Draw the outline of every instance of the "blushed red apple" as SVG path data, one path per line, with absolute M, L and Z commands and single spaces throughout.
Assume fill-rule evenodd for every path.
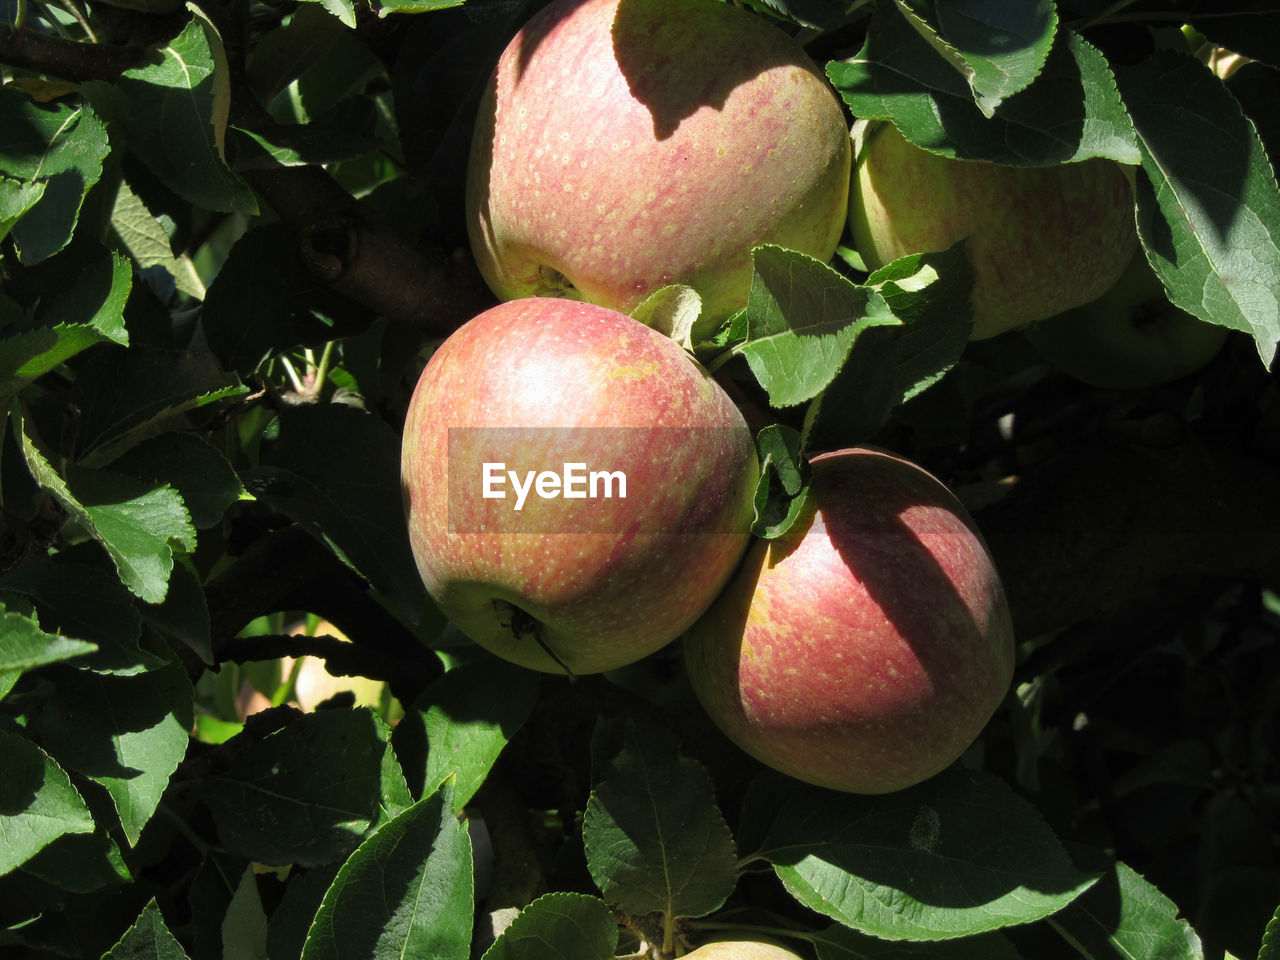
M 698 289 L 706 318 L 723 318 L 746 302 L 751 276 L 750 248 L 766 241 L 795 249 L 824 261 L 831 258 L 845 223 L 851 152 L 843 108 L 820 70 L 786 33 L 760 16 L 716 0 L 556 0 L 521 30 L 503 53 L 481 103 L 469 164 L 466 214 L 473 252 L 486 281 L 501 299 L 555 294 L 630 312 L 656 289 L 675 282 Z
M 403 437 L 402 470 L 411 545 L 426 588 L 446 615 L 472 640 L 514 663 L 545 671 L 600 672 L 636 661 L 681 634 L 716 597 L 748 545 L 758 467 L 752 436 L 741 414 L 720 386 L 674 341 L 614 310 L 569 300 L 528 297 L 500 305 L 471 320 L 447 339 L 426 365 L 411 400 Z M 596 488 L 586 478 L 604 474 Z
M 1102 157 L 1049 167 L 1019 167 L 941 157 L 909 143 L 892 124 L 860 122 L 854 125 L 855 167 L 849 198 L 849 226 L 855 246 L 872 271 L 903 255 L 946 250 L 963 239 L 974 270 L 974 339 L 983 339 L 1045 319 L 1095 299 L 1116 283 L 1137 246 L 1131 173 L 1122 165 Z
M 857 448 L 814 457 L 809 498 L 797 523 L 778 540 L 754 544 L 730 585 L 685 637 L 687 670 L 698 698 L 716 724 L 748 754 L 789 775 L 820 786 L 857 793 L 883 793 L 905 788 L 932 776 L 956 760 L 981 732 L 1010 685 L 1014 658 L 1013 632 L 1001 581 L 980 536 L 963 507 L 940 481 L 913 463 L 881 450 Z

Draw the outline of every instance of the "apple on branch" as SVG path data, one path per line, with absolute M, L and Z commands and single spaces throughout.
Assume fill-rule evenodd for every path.
M 753 438 L 741 414 L 717 382 L 672 340 L 614 310 L 570 300 L 527 297 L 499 305 L 465 324 L 442 344 L 423 371 L 410 403 L 402 446 L 402 473 L 411 545 L 425 586 L 445 614 L 471 639 L 503 658 L 533 669 L 584 675 L 633 663 L 676 638 L 711 604 L 748 547 L 758 469 Z
M 891 123 L 858 121 L 853 128 L 855 167 L 849 198 L 849 226 L 854 245 L 872 271 L 904 255 L 945 250 L 964 239 L 973 268 L 974 340 L 1024 327 L 1095 299 L 1116 283 L 1137 246 L 1131 171 L 1103 157 L 1049 167 L 1020 167 L 942 157 L 911 144 Z
M 886 452 L 856 447 L 812 458 L 812 485 L 800 518 L 780 539 L 755 544 L 723 594 L 685 637 L 686 664 L 694 690 L 713 721 L 746 752 L 780 772 L 820 786 L 857 793 L 883 793 L 905 788 L 934 775 L 960 757 L 987 723 L 1010 684 L 1014 659 L 1013 631 L 1000 578 L 971 518 L 944 485 L 919 466 Z
M 786 33 L 760 16 L 714 0 L 556 0 L 518 32 L 501 57 L 480 106 L 468 167 L 467 212 L 470 241 L 482 274 L 500 299 L 545 295 L 584 300 L 629 313 L 657 289 L 676 282 L 694 287 L 702 298 L 704 319 L 722 319 L 746 302 L 752 271 L 750 249 L 761 243 L 781 244 L 826 262 L 835 250 L 846 219 L 851 152 L 844 109 L 820 70 Z
M 1043 356 L 1062 371 L 1083 382 L 1102 389 L 1140 390 L 1171 382 L 1205 367 L 1220 350 L 1228 335 L 1228 329 L 1201 320 L 1170 303 L 1163 286 L 1141 250 L 1137 250 L 1117 284 L 1096 300 L 1029 327 L 1025 334 Z

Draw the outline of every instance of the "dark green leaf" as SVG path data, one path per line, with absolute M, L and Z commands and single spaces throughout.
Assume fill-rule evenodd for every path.
M 302 960 L 344 960 L 349 957 L 429 957 L 435 960 L 468 960 L 474 905 L 472 853 L 467 828 L 457 817 L 447 786 L 425 798 L 380 829 L 356 850 L 342 867 L 317 912 L 302 953 Z
M 171 432 L 142 442 L 111 463 L 112 471 L 147 481 L 155 485 L 169 484 L 179 492 L 190 513 L 192 524 L 198 529 L 207 529 L 220 523 L 227 508 L 245 493 L 239 477 L 221 452 L 199 434 Z
M 1257 960 L 1277 960 L 1280 956 L 1280 906 L 1278 908 L 1266 927 Z
M 1120 74 L 1123 93 L 1138 132 L 1144 173 L 1137 181 L 1138 230 L 1149 261 L 1163 281 L 1172 302 L 1200 319 L 1252 334 L 1264 365 L 1272 365 L 1280 339 L 1280 194 L 1273 169 L 1253 127 L 1231 95 L 1203 65 L 1189 57 L 1165 53 Z
M 23 865 L 22 870 L 64 890 L 80 893 L 92 892 L 108 885 L 128 883 L 134 879 L 125 862 L 119 848 L 106 829 L 99 825 L 91 834 L 68 834 L 60 837 Z
M 984 117 L 963 77 L 947 63 L 893 6 L 879 5 L 862 51 L 849 61 L 828 63 L 827 73 L 856 117 L 891 120 L 911 143 L 944 156 L 1014 165 L 1042 166 L 1100 156 L 1131 164 L 1139 161 L 1132 125 L 1119 98 L 1114 77 L 1101 53 L 1074 32 L 1058 38 L 1037 81 L 1001 103 L 991 119 Z
M 1177 906 L 1155 887 L 1122 862 L 1108 863 L 1105 857 L 1094 854 L 1086 865 L 1103 871 L 1102 879 L 1092 889 L 1066 909 L 1050 918 L 1049 923 L 1087 960 L 1108 960 L 1116 956 L 1139 956 L 1147 960 L 1201 960 L 1205 955 L 1199 939 L 1186 920 L 1178 918 Z
M 308 2 L 316 3 L 347 27 L 354 29 L 356 25 L 355 9 L 352 0 L 308 0 Z
M 186 753 L 193 718 L 192 689 L 183 667 L 176 663 L 165 668 L 130 677 L 103 676 L 83 671 L 66 672 L 58 678 L 58 695 L 39 717 L 38 728 L 50 752 L 68 767 L 102 784 L 112 797 L 128 842 L 134 844 L 156 809 L 169 780 Z
M 0 602 L 0 672 L 22 672 L 42 665 L 80 656 L 98 650 L 94 644 L 42 631 L 36 621 L 19 613 L 6 611 Z
M 169 930 L 154 900 L 146 905 L 135 923 L 109 952 L 101 960 L 187 960 L 187 955 L 177 940 Z
M 736 349 L 747 357 L 750 368 L 775 407 L 793 406 L 817 396 L 837 375 L 857 337 L 873 326 L 898 324 L 879 294 L 856 286 L 828 266 L 802 254 L 774 246 L 761 246 L 753 250 L 754 272 L 746 314 L 749 331 L 747 341 Z
M 227 369 L 252 373 L 269 353 L 286 351 L 297 346 L 313 346 L 360 332 L 372 322 L 373 315 L 318 281 L 298 259 L 294 232 L 280 224 L 256 228 L 238 240 L 208 291 L 202 315 L 202 323 L 211 349 Z
M 88 104 L 70 105 L 64 102 L 38 103 L 10 84 L 0 88 L 0 166 L 0 176 L 5 184 L 2 216 L 9 221 L 20 215 L 11 232 L 21 260 L 31 265 L 60 251 L 71 239 L 85 196 L 101 176 L 103 160 L 110 150 L 105 126 Z
M 1011 4 L 997 0 L 896 0 L 903 15 L 943 58 L 967 80 L 974 99 L 984 116 L 990 117 L 1002 101 L 1025 88 L 1038 76 L 1052 45 L 1058 20 L 1054 2 L 1047 0 Z
M 834 29 L 843 25 L 847 20 L 846 10 L 851 9 L 852 5 L 833 3 L 828 0 L 747 0 L 749 5 L 775 14 L 801 26 L 819 30 Z
M 147 207 L 144 201 L 133 192 L 127 182 L 122 182 L 117 194 L 111 218 L 112 227 L 139 269 L 144 270 L 155 266 L 162 267 L 173 277 L 176 288 L 183 293 L 197 299 L 203 299 L 206 289 L 190 259 L 175 257 L 166 230 Z
M 482 960 L 610 960 L 614 955 L 618 937 L 618 926 L 613 912 L 605 902 L 596 897 L 575 893 L 560 892 L 543 895 L 526 906 L 483 955 Z
M 814 430 L 815 444 L 826 450 L 868 441 L 884 425 L 892 410 L 937 382 L 959 359 L 967 345 L 972 327 L 972 270 L 961 246 L 946 252 L 903 257 L 870 275 L 865 285 L 878 291 L 901 325 L 872 328 L 859 338 L 839 375 L 823 395 Z
M 128 675 L 164 667 L 167 661 L 139 648 L 141 618 L 131 596 L 117 578 L 93 567 L 66 563 L 34 562 L 21 565 L 0 577 L 0 598 L 21 598 L 35 605 L 42 629 L 97 645 L 98 652 L 86 655 L 77 661 L 76 667 L 109 674 Z
M 298 716 L 283 729 L 245 747 L 246 732 L 221 746 L 231 760 L 228 769 L 209 779 L 201 797 L 212 812 L 225 850 L 263 863 L 311 866 L 347 856 L 377 817 L 381 795 L 382 762 L 386 748 L 373 715 L 369 710 L 331 710 Z
M 1019 953 L 1008 940 L 998 934 L 991 933 L 950 941 L 924 943 L 892 942 L 864 935 L 839 925 L 834 925 L 815 935 L 814 942 L 819 960 L 1021 960 Z
M 223 955 L 241 960 L 267 960 L 268 923 L 252 866 L 247 866 L 241 875 L 225 914 L 221 927 Z
M 385 421 L 342 403 L 289 408 L 282 411 L 273 437 L 262 442 L 260 467 L 246 472 L 245 485 L 254 496 L 308 528 L 346 562 L 380 590 L 408 616 L 418 619 L 425 603 L 425 595 L 410 548 L 402 504 L 399 439 Z
M 1034 809 L 997 779 L 955 767 L 914 788 L 883 796 L 856 796 L 798 786 L 791 800 L 784 804 L 760 854 L 772 862 L 785 887 L 800 903 L 863 933 L 889 940 L 940 940 L 982 933 L 1043 918 L 1063 908 L 1091 886 L 1096 878 L 1077 869 Z
M 217 211 L 256 212 L 257 200 L 246 184 L 227 167 L 222 151 L 229 103 L 229 78 L 220 39 L 201 16 L 194 17 L 180 34 L 156 52 L 150 64 L 124 72 L 118 84 L 129 100 L 130 110 L 125 126 L 130 146 L 168 187 L 194 205 Z
M 1280 67 L 1280 22 L 1277 18 L 1274 4 L 1269 0 L 1245 0 L 1231 5 L 1230 11 L 1221 9 L 1221 3 L 1200 5 L 1206 16 L 1191 15 L 1190 23 L 1198 31 L 1213 42 L 1229 50 L 1268 64 L 1273 67 Z
M 807 461 L 804 454 L 803 438 L 800 432 L 780 424 L 773 424 L 762 429 L 757 436 L 756 441 L 761 467 L 761 474 L 754 500 L 755 517 L 752 528 L 753 535 L 772 540 L 784 534 L 800 514 L 807 496 Z
M 175 565 L 164 600 L 161 604 L 148 606 L 143 613 L 147 623 L 184 644 L 198 655 L 205 664 L 214 666 L 210 613 L 202 584 L 188 557 L 182 557 Z
M 467 0 L 384 0 L 379 5 L 382 10 L 395 13 L 417 13 L 428 12 L 462 6 Z
M 732 838 L 715 800 L 713 784 L 705 768 L 695 760 L 681 755 L 674 735 L 656 724 L 628 716 L 598 725 L 592 746 L 595 782 L 584 815 L 583 838 L 590 875 L 609 903 L 631 914 L 661 913 L 668 917 L 700 917 L 720 907 L 737 884 L 736 855 Z
M 454 777 L 452 795 L 459 811 L 468 803 L 485 779 L 503 748 L 528 717 L 535 703 L 539 686 L 538 674 L 488 656 L 481 661 L 453 668 L 428 686 L 398 724 L 392 741 L 408 771 L 415 795 L 432 794 L 450 776 Z
M 20 735 L 0 730 L 0 769 L 5 773 L 0 779 L 0 876 L 21 865 L 62 835 L 90 833 L 94 828 L 92 816 L 64 770 L 31 741 Z

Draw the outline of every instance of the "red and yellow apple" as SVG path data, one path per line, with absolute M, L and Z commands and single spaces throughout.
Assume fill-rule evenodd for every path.
M 686 960 L 801 960 L 800 955 L 776 943 L 754 940 L 720 940 L 703 944 L 685 955 Z
M 849 196 L 849 226 L 855 247 L 871 270 L 907 254 L 941 251 L 964 239 L 973 269 L 974 339 L 984 339 L 1043 320 L 1099 297 L 1117 281 L 1137 245 L 1131 171 L 1114 161 L 1098 158 L 1050 167 L 1018 167 L 943 157 L 911 144 L 892 124 L 859 122 L 854 125 L 855 168 Z
M 672 282 L 691 285 L 701 294 L 705 319 L 723 318 L 746 302 L 751 274 L 750 249 L 760 243 L 780 244 L 828 261 L 844 227 L 851 155 L 844 110 L 820 70 L 787 34 L 758 15 L 716 0 L 556 0 L 518 32 L 501 57 L 482 101 L 469 160 L 466 216 L 474 255 L 489 286 L 502 300 L 537 295 L 565 296 L 630 312 L 653 291 Z
M 1014 659 L 1012 626 L 1000 578 L 972 520 L 946 487 L 921 467 L 882 450 L 855 448 L 814 457 L 809 497 L 797 523 L 779 539 L 754 544 L 729 586 L 685 637 L 686 664 L 694 690 L 713 721 L 747 753 L 785 774 L 824 787 L 858 793 L 886 793 L 921 782 L 955 761 L 981 732 L 1010 685 Z
M 402 471 L 411 545 L 426 588 L 444 613 L 471 639 L 509 661 L 539 670 L 579 674 L 605 671 L 639 660 L 681 634 L 716 597 L 748 546 L 758 468 L 753 439 L 744 419 L 722 388 L 677 343 L 617 311 L 568 299 L 530 298 L 503 303 L 471 320 L 448 338 L 428 362 L 411 399 L 403 437 Z
M 1226 328 L 1202 321 L 1169 302 L 1161 281 L 1139 249 L 1118 282 L 1097 300 L 1029 327 L 1025 334 L 1046 359 L 1064 372 L 1089 385 L 1105 389 L 1139 390 L 1167 383 L 1202 369 L 1219 352 L 1229 332 Z

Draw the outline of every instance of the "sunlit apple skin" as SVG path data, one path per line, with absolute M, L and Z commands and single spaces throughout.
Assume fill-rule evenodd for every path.
M 722 318 L 746 303 L 751 274 L 750 247 L 773 242 L 828 261 L 844 227 L 851 156 L 845 113 L 822 73 L 790 37 L 758 15 L 712 0 L 561 0 L 545 8 L 516 36 L 503 54 L 482 100 L 469 162 L 466 217 L 475 259 L 492 290 L 502 299 L 541 295 L 569 296 L 629 313 L 653 291 L 670 283 L 690 284 L 699 291 L 707 318 Z
M 686 960 L 802 960 L 800 955 L 778 944 L 760 941 L 725 940 L 707 943 L 686 954 Z
M 1228 329 L 1200 320 L 1170 303 L 1160 280 L 1139 249 L 1118 282 L 1097 300 L 1027 328 L 1027 336 L 1045 358 L 1065 373 L 1092 386 L 1104 389 L 1140 390 L 1168 383 L 1200 370 L 1216 356 L 1228 336 Z
M 854 245 L 872 270 L 906 254 L 944 250 L 964 239 L 974 269 L 974 339 L 983 339 L 1045 319 L 1095 299 L 1115 284 L 1137 246 L 1131 174 L 1123 165 L 1101 158 L 1050 167 L 1017 167 L 945 158 L 913 145 L 888 123 L 854 124 L 855 166 L 849 200 L 849 226 Z
M 728 588 L 685 637 L 687 669 L 698 698 L 714 722 L 747 753 L 789 776 L 835 790 L 869 794 L 896 791 L 926 779 L 954 762 L 982 731 L 1010 684 L 1014 658 L 1013 631 L 1001 582 L 984 544 L 963 507 L 939 481 L 915 464 L 883 451 L 857 448 L 815 456 L 808 504 L 796 525 L 778 540 L 754 544 Z
M 753 439 L 742 416 L 722 388 L 672 340 L 616 311 L 567 299 L 529 298 L 501 304 L 463 325 L 433 354 L 411 398 L 402 445 L 402 474 L 411 544 L 424 584 L 443 612 L 476 643 L 519 665 L 550 672 L 595 673 L 632 663 L 678 637 L 715 598 L 747 548 L 758 469 Z M 551 512 L 584 509 L 559 499 L 526 503 L 521 522 L 568 516 L 568 522 L 547 531 L 510 532 L 510 501 L 481 500 L 474 485 L 450 489 L 449 458 L 475 452 L 450 444 L 450 428 L 550 428 L 515 453 L 552 467 L 567 459 L 626 471 L 629 496 L 595 503 L 591 532 L 577 530 L 575 513 Z M 656 428 L 627 431 L 627 439 L 582 428 Z

